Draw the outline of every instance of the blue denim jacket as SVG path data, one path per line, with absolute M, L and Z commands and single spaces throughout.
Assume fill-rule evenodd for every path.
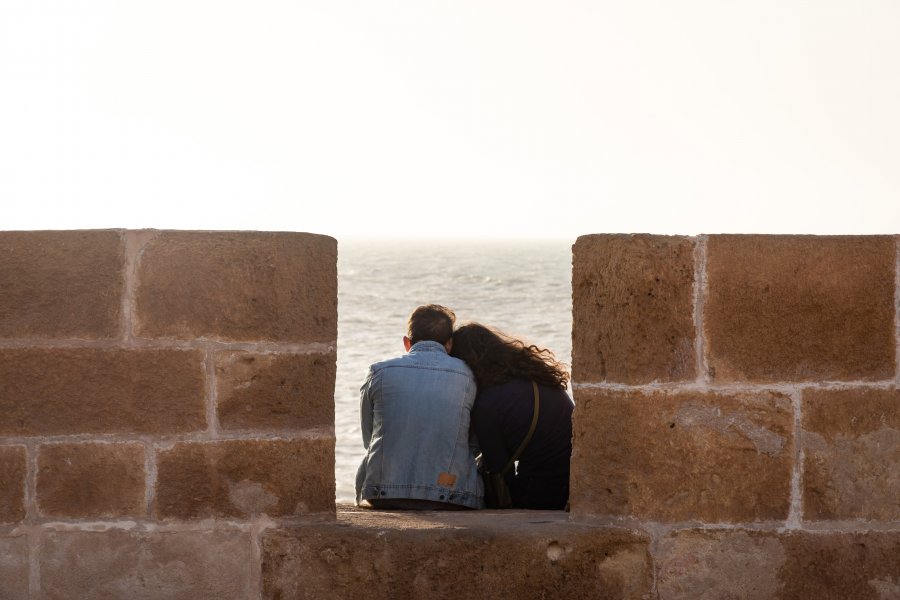
M 449 356 L 442 344 L 430 340 L 414 344 L 407 355 L 373 364 L 362 387 L 360 408 L 363 443 L 368 451 L 357 472 L 356 484 L 357 500 L 401 498 L 429 500 L 479 508 L 483 506 L 483 486 L 476 469 L 474 436 L 470 432 L 470 415 L 476 393 L 476 386 L 472 373 L 463 361 Z

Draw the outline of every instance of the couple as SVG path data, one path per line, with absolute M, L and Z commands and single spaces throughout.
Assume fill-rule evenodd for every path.
M 565 390 L 569 375 L 548 350 L 541 350 L 476 323 L 464 325 L 454 332 L 455 314 L 441 305 L 427 305 L 416 308 L 409 317 L 407 335 L 402 339 L 408 354 L 372 365 L 361 389 L 361 419 L 363 442 L 367 450 L 356 479 L 357 504 L 381 509 L 446 510 L 484 507 L 484 487 L 476 466 L 476 455 L 481 451 L 484 469 L 495 474 L 503 473 L 515 508 L 562 509 L 567 505 L 573 404 Z M 533 433 L 518 458 L 518 469 L 510 462 L 534 426 Z M 533 426 L 537 392 L 539 415 Z

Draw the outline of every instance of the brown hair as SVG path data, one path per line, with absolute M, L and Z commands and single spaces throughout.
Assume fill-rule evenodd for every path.
M 434 341 L 444 344 L 451 339 L 456 316 L 454 312 L 448 308 L 434 303 L 417 307 L 410 315 L 408 321 L 407 335 L 410 339 L 412 344 L 422 341 Z
M 516 378 L 530 380 L 555 388 L 566 389 L 569 379 L 569 375 L 563 364 L 558 361 L 550 350 L 531 345 L 507 335 L 499 331 L 477 323 L 469 323 L 459 328 L 453 335 L 452 355 L 465 361 L 472 370 L 479 388 L 485 388 L 505 383 Z

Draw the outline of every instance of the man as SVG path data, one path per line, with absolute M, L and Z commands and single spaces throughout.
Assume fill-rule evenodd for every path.
M 409 317 L 407 337 L 402 338 L 407 355 L 373 364 L 361 389 L 361 419 L 363 442 L 367 452 L 358 470 L 356 484 L 357 504 L 376 508 L 433 510 L 442 509 L 479 508 L 483 506 L 483 486 L 475 464 L 474 444 L 470 442 L 470 414 L 476 393 L 476 385 L 472 373 L 463 361 L 450 356 L 455 313 L 440 305 L 424 305 L 415 309 Z

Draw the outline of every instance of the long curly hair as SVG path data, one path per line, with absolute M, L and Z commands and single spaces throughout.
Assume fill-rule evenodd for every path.
M 502 384 L 517 378 L 531 380 L 544 385 L 561 389 L 566 389 L 570 376 L 564 364 L 559 362 L 550 350 L 531 345 L 494 329 L 478 323 L 470 323 L 460 327 L 453 333 L 451 355 L 463 360 L 473 371 L 477 384 L 480 389 Z

